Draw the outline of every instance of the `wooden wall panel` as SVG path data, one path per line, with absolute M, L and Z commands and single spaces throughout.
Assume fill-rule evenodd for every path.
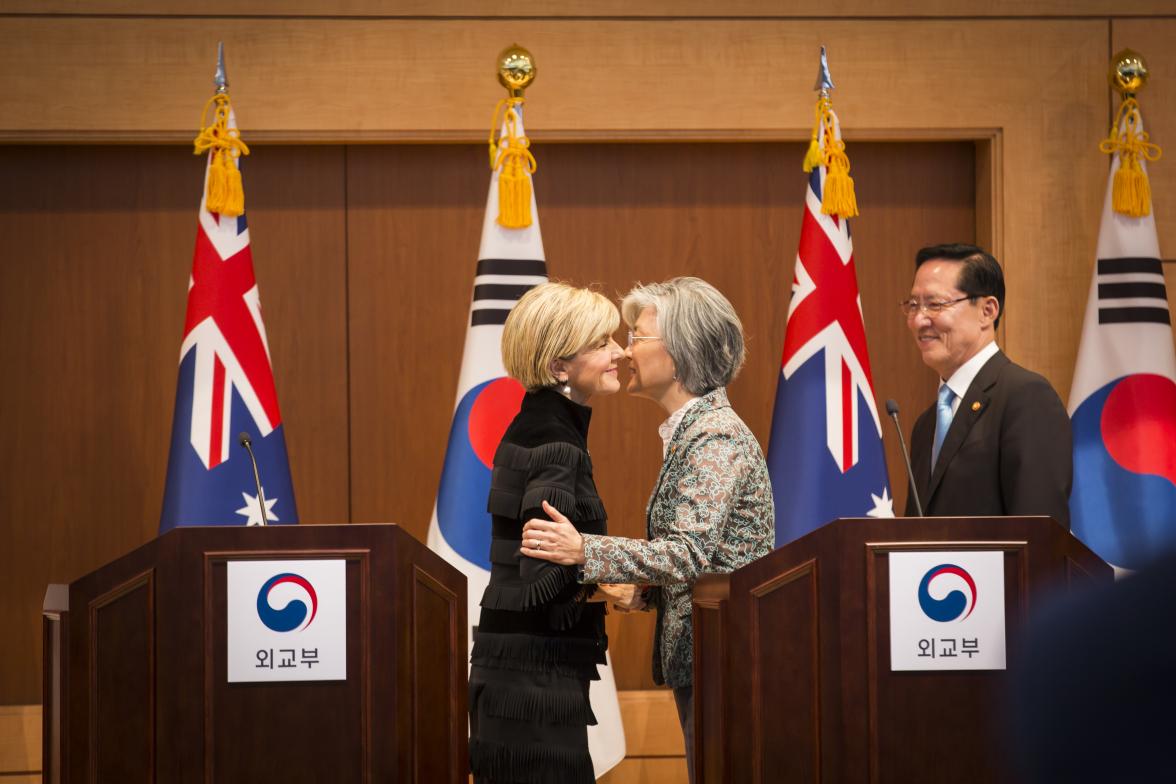
M 0 0 L 0 13 L 22 13 L 86 15 L 190 16 L 235 17 L 241 16 L 286 17 L 451 17 L 498 18 L 521 17 L 589 18 L 604 17 L 643 18 L 753 17 L 758 18 L 827 18 L 849 16 L 861 18 L 924 17 L 1035 17 L 1039 16 L 1088 17 L 1122 17 L 1171 14 L 1171 5 L 1165 0 L 995 0 L 981 5 L 971 0 L 832 0 L 817 4 L 807 0 L 728 0 L 720 5 L 710 0 L 646 0 L 640 3 L 623 0 L 534 0 L 524 7 L 471 0 L 204 0 L 197 11 L 185 0 Z
M 353 499 L 355 522 L 396 521 L 423 540 L 432 510 L 453 405 L 488 177 L 480 147 L 351 147 L 348 153 Z M 734 406 L 767 448 L 806 183 L 799 169 L 803 144 L 546 145 L 535 148 L 539 161 L 536 189 L 550 275 L 580 284 L 596 283 L 609 296 L 620 296 L 635 283 L 692 273 L 711 281 L 729 296 L 744 321 L 749 340 L 747 365 L 730 390 Z M 895 303 L 909 291 L 914 252 L 924 243 L 974 239 L 974 146 L 959 142 L 933 144 L 861 143 L 850 148 L 863 217 L 854 222 L 855 251 L 880 411 L 887 396 L 900 400 L 908 427 L 934 396 L 934 376 L 921 363 Z M 610 530 L 623 536 L 644 537 L 644 507 L 662 461 L 656 429 L 665 414 L 656 405 L 621 394 L 596 402 L 591 439 L 598 485 L 610 511 Z M 651 617 L 639 614 L 609 617 L 614 666 L 620 688 L 650 688 Z M 901 504 L 906 495 L 906 480 L 890 426 L 884 421 L 893 491 Z
M 348 394 L 346 233 L 344 151 L 341 147 L 290 148 L 269 146 L 254 150 L 244 176 L 252 247 L 286 437 L 300 521 L 312 523 L 350 523 L 349 403 Z
M 257 138 L 292 140 L 482 139 L 491 106 L 502 94 L 493 76 L 493 59 L 505 43 L 520 41 L 534 52 L 542 74 L 530 90 L 529 130 L 553 138 L 662 138 L 679 134 L 729 138 L 751 135 L 807 139 L 812 113 L 814 63 L 818 46 L 827 43 L 848 133 L 931 134 L 1006 127 L 1036 131 L 1045 118 L 1035 112 L 1067 107 L 1067 126 L 1052 133 L 1049 141 L 1064 148 L 1070 133 L 1082 132 L 1085 112 L 1101 121 L 1108 24 L 1104 21 L 957 21 L 595 20 L 588 25 L 569 20 L 316 19 L 0 17 L 0 32 L 9 43 L 0 54 L 0 73 L 13 84 L 0 98 L 0 131 L 16 139 L 52 136 L 169 139 L 190 137 L 209 89 L 216 41 L 226 41 L 232 90 L 243 126 Z M 1049 73 L 1050 81 L 1017 78 L 1017 72 Z M 1042 139 L 1027 138 L 1027 152 L 1036 154 Z
M 0 621 L 6 643 L 0 651 L 0 703 L 40 701 L 39 608 L 47 582 L 68 582 L 157 535 L 202 171 L 201 161 L 182 148 L 0 148 L 0 230 L 8 241 L 0 272 L 0 361 L 13 380 L 0 389 L 0 415 L 6 423 L 6 448 L 0 451 Z M 341 150 L 273 148 L 250 159 L 246 182 L 255 257 L 282 410 L 292 425 L 287 441 L 303 518 L 346 521 L 345 372 L 341 164 L 326 178 L 331 156 L 341 160 Z M 318 208 L 326 198 L 335 200 L 333 212 Z
M 352 505 L 354 522 L 396 522 L 424 541 L 441 472 L 455 397 L 489 177 L 485 148 L 470 146 L 349 147 L 347 161 L 348 239 L 350 309 Z
M 150 539 L 156 533 L 162 492 L 195 215 L 190 195 L 183 210 L 185 188 L 191 195 L 193 178 L 170 164 L 179 150 L 0 149 L 5 185 L 0 191 L 0 222 L 9 245 L 0 272 L 0 361 L 20 382 L 4 385 L 0 397 L 9 448 L 0 451 L 0 472 L 7 490 L 0 495 L 0 622 L 10 643 L 4 646 L 0 683 L 3 702 L 39 702 L 39 606 L 47 582 L 66 582 Z
M 215 41 L 225 39 L 238 115 L 253 141 L 475 140 L 483 137 L 490 107 L 501 94 L 491 75 L 492 59 L 505 42 L 518 40 L 536 52 L 542 74 L 529 93 L 528 123 L 537 144 L 555 140 L 806 139 L 812 110 L 813 67 L 818 44 L 829 45 L 841 117 L 850 140 L 991 139 L 1000 148 L 998 257 L 1007 265 L 1010 286 L 1006 346 L 1013 358 L 1043 373 L 1061 390 L 1069 389 L 1095 226 L 1106 164 L 1096 147 L 1109 111 L 1105 78 L 1110 19 L 953 20 L 595 19 L 587 24 L 568 19 L 312 18 L 34 17 L 0 17 L 0 73 L 10 87 L 0 96 L 0 139 L 190 139 L 198 107 L 206 97 Z
M 35 776 L 39 782 L 41 769 L 42 713 L 39 705 L 0 705 L 0 780 L 8 784 L 22 774 L 31 779 Z

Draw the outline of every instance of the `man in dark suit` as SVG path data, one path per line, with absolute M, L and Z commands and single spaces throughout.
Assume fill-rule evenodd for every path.
M 997 347 L 994 334 L 1003 310 L 1005 290 L 1002 268 L 992 256 L 976 246 L 953 244 L 924 248 L 917 253 L 915 277 L 909 298 L 901 304 L 924 363 L 939 373 L 940 383 L 936 402 L 918 418 L 912 432 L 912 469 L 926 516 L 1048 515 L 1069 528 L 1068 502 L 1072 483 L 1072 437 L 1069 419 L 1061 400 L 1045 378 L 1011 362 Z M 916 513 L 913 496 L 907 503 L 907 515 Z

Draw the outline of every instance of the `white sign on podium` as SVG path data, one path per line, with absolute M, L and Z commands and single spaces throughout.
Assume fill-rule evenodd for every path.
M 346 609 L 345 560 L 231 561 L 227 562 L 227 614 L 228 682 L 317 681 L 346 679 Z
M 914 552 L 890 552 L 889 560 L 891 669 L 895 671 L 918 670 L 981 670 L 1006 669 L 1005 634 L 1004 555 L 1002 551 L 918 551 Z

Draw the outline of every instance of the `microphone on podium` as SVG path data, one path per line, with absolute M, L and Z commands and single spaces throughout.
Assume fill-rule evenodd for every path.
M 889 398 L 886 402 L 886 409 L 889 416 L 893 419 L 898 436 L 911 491 L 917 512 L 920 517 L 924 516 L 922 505 L 918 494 L 908 451 L 899 421 L 899 407 L 896 401 Z
M 260 510 L 260 522 L 255 525 L 263 526 L 267 525 L 267 516 L 266 505 L 264 497 L 257 464 L 254 454 L 251 447 L 251 439 L 248 433 L 243 431 L 239 434 L 238 439 L 239 443 L 245 448 L 249 455 L 251 461 L 257 492 L 257 499 Z M 252 522 L 247 525 L 254 525 Z

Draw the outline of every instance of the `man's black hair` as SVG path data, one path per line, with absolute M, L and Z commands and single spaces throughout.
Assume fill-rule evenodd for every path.
M 993 256 L 978 246 L 956 243 L 951 243 L 925 247 L 919 250 L 916 255 L 915 266 L 916 270 L 926 262 L 931 260 L 940 259 L 963 263 L 957 286 L 963 293 L 971 298 L 992 296 L 996 298 L 999 308 L 994 324 L 994 329 L 999 326 L 999 322 L 1004 313 L 1005 286 L 1002 268 Z

